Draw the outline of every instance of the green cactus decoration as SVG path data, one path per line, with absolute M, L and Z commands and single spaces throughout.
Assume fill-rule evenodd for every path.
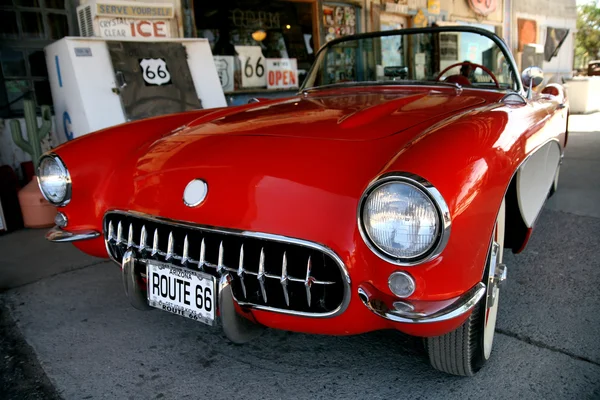
M 49 134 L 52 126 L 51 111 L 49 106 L 41 106 L 42 125 L 38 128 L 35 104 L 33 100 L 24 100 L 24 114 L 28 139 L 27 141 L 23 136 L 21 130 L 20 122 L 13 119 L 10 123 L 12 138 L 16 145 L 31 156 L 34 166 L 34 170 L 37 174 L 38 163 L 42 153 L 41 144 L 41 140 Z

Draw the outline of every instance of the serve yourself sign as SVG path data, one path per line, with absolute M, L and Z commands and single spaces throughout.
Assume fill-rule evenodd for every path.
M 279 89 L 298 88 L 298 77 L 297 60 L 295 59 L 280 58 L 266 59 L 267 81 L 267 89 Z

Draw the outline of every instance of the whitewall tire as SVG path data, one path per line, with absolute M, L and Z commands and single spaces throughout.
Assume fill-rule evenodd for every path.
M 505 203 L 503 199 L 498 215 L 491 240 L 486 266 L 483 276 L 483 281 L 486 285 L 486 294 L 478 303 L 465 323 L 455 330 L 444 335 L 425 339 L 429 360 L 434 368 L 450 374 L 464 376 L 472 376 L 481 368 L 490 357 L 492 351 L 499 301 L 500 284 L 506 277 L 506 269 L 502 262 L 502 258 L 504 246 L 505 222 Z

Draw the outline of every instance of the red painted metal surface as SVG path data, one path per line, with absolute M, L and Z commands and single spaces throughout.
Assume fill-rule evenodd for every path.
M 351 278 L 351 302 L 344 314 L 328 319 L 313 319 L 252 310 L 255 320 L 273 328 L 315 333 L 350 334 L 392 327 L 417 336 L 439 335 L 458 327 L 467 316 L 442 323 L 410 325 L 389 322 L 367 310 L 358 297 L 357 288 L 365 283 L 388 296 L 393 296 L 386 283 L 391 272 L 399 270 L 409 271 L 417 283 L 411 301 L 444 302 L 461 295 L 481 280 L 492 230 L 503 196 L 516 169 L 532 151 L 554 137 L 563 145 L 567 109 L 559 107 L 558 97 L 546 95 L 524 105 L 503 105 L 500 92 L 465 89 L 460 93 L 451 88 L 400 87 L 321 89 L 291 99 L 262 102 L 240 107 L 180 114 L 126 124 L 80 138 L 55 150 L 72 174 L 72 201 L 61 210 L 70 218 L 67 230 L 92 229 L 101 231 L 103 215 L 110 209 L 130 210 L 193 223 L 283 235 L 320 243 L 332 249 L 344 261 Z M 367 248 L 359 233 L 356 219 L 359 200 L 368 184 L 382 174 L 394 171 L 414 173 L 428 180 L 441 192 L 451 210 L 452 230 L 448 244 L 440 256 L 416 267 L 399 267 L 383 261 Z M 188 208 L 182 202 L 182 193 L 189 180 L 202 177 L 209 185 L 208 197 L 200 207 Z M 74 243 L 83 251 L 102 258 L 107 256 L 102 238 Z M 187 128 L 175 129 L 191 122 Z

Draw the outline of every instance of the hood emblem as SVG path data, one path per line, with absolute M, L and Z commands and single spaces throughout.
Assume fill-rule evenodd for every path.
M 183 196 L 183 201 L 185 205 L 189 207 L 193 207 L 197 206 L 203 202 L 207 195 L 208 191 L 208 187 L 206 182 L 200 179 L 194 179 L 188 183 L 184 191 Z

